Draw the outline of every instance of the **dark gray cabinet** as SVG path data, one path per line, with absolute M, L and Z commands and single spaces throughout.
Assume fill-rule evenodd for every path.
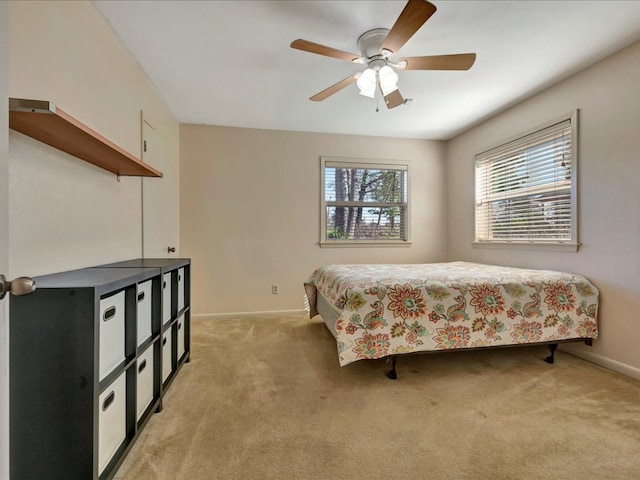
M 152 414 L 162 409 L 162 397 L 182 366 L 190 358 L 190 259 L 138 259 L 124 262 L 36 277 L 36 290 L 32 295 L 10 298 L 10 478 L 18 480 L 45 479 L 111 479 Z
M 103 265 L 97 268 L 131 269 L 144 268 L 157 268 L 160 274 L 162 295 L 160 338 L 161 345 L 162 365 L 160 369 L 161 381 L 165 390 L 175 377 L 173 373 L 184 363 L 189 361 L 190 351 L 190 259 L 137 259 Z

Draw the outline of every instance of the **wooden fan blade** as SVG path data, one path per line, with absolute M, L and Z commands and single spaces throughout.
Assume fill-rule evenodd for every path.
M 361 56 L 319 44 L 301 39 L 296 39 L 290 45 L 290 47 L 296 49 L 308 52 L 352 62 L 355 60 L 360 60 Z
M 474 63 L 476 58 L 476 53 L 468 53 L 464 54 L 458 54 L 433 56 L 411 57 L 401 59 L 398 63 L 406 60 L 407 63 L 404 69 L 407 70 L 469 70 Z
M 404 100 L 398 89 L 384 96 L 385 103 L 388 109 L 391 109 L 403 104 L 404 104 Z
M 314 101 L 321 101 L 336 93 L 344 88 L 348 86 L 356 81 L 356 75 L 350 75 L 342 80 L 320 92 L 309 98 Z
M 382 45 L 381 50 L 388 50 L 393 53 L 397 52 L 430 17 L 436 10 L 436 6 L 425 0 L 409 0 L 402 12 L 389 32 Z

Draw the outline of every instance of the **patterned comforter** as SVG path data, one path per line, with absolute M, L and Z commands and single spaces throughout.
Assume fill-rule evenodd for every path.
M 599 292 L 584 276 L 561 272 L 505 267 L 462 262 L 432 264 L 390 265 L 334 265 L 318 268 L 305 283 L 311 318 L 318 314 L 315 301 L 318 291 L 340 312 L 335 329 L 340 365 L 344 366 L 354 361 L 412 352 L 546 342 L 578 338 L 597 338 L 597 316 Z

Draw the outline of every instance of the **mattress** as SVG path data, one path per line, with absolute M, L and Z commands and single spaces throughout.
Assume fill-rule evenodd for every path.
M 340 365 L 346 365 L 354 361 L 422 351 L 473 348 L 594 338 L 598 336 L 597 317 L 599 293 L 596 287 L 582 275 L 556 271 L 528 269 L 464 262 L 396 265 L 331 265 L 317 268 L 305 283 L 311 317 L 320 314 L 336 339 Z

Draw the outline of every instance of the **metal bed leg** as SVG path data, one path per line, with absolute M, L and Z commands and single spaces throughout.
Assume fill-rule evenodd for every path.
M 392 368 L 387 373 L 388 378 L 393 379 L 393 380 L 397 379 L 396 365 L 397 359 L 397 355 L 393 355 L 391 356 L 392 364 Z
M 557 343 L 553 343 L 548 345 L 549 351 L 550 351 L 550 355 L 545 358 L 545 362 L 550 363 L 548 364 L 553 364 L 555 359 L 554 358 L 555 350 L 557 349 L 558 345 Z

